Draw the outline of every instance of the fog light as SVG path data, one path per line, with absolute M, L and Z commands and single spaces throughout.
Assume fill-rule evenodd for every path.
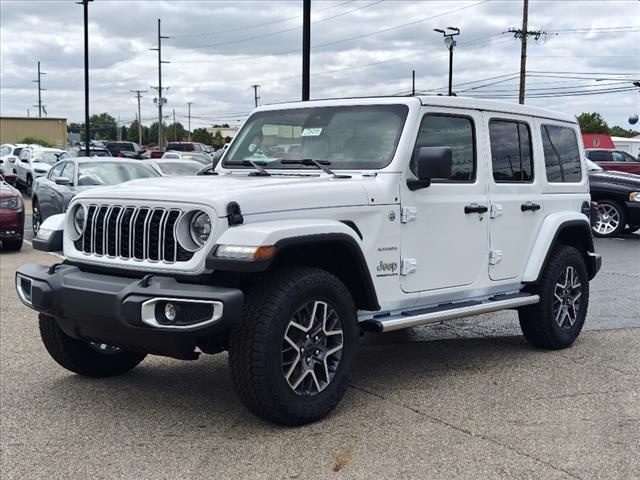
M 167 321 L 172 322 L 176 320 L 177 314 L 176 307 L 171 303 L 166 303 L 164 310 L 164 314 Z

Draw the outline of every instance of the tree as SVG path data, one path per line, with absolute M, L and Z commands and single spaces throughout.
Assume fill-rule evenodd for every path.
M 184 127 L 180 122 L 176 122 L 171 124 L 166 127 L 166 131 L 164 133 L 167 141 L 182 141 L 187 139 L 188 133 Z
M 582 113 L 579 115 L 577 117 L 582 133 L 595 134 L 609 134 L 609 128 L 607 123 L 601 115 L 596 112 L 591 113 Z
M 195 142 L 202 143 L 208 145 L 213 145 L 213 135 L 208 131 L 204 128 L 196 128 L 192 134 L 192 140 Z
M 223 147 L 225 143 L 225 139 L 223 137 L 220 131 L 221 130 L 216 130 L 216 131 L 213 137 L 212 146 L 217 149 Z
M 148 139 L 149 143 L 154 144 L 157 142 L 158 136 L 158 122 L 153 122 L 148 130 Z M 158 148 L 164 148 L 165 143 L 167 138 L 171 138 L 170 133 L 172 132 L 168 132 L 166 123 L 163 122 L 163 134 L 164 138 L 160 145 L 158 145 Z
M 131 124 L 128 130 L 127 136 L 127 140 L 132 142 L 139 143 L 138 123 L 135 119 Z M 142 145 L 149 143 L 148 132 L 149 128 L 143 125 L 142 128 Z M 157 137 L 157 130 L 156 135 Z
M 112 140 L 117 138 L 118 132 L 116 119 L 107 113 L 94 114 L 90 118 L 91 133 L 94 138 L 107 139 Z
M 610 128 L 610 130 L 609 134 L 612 136 L 630 138 L 635 136 L 639 134 L 639 132 L 630 129 L 626 129 L 622 127 L 618 126 L 615 126 Z

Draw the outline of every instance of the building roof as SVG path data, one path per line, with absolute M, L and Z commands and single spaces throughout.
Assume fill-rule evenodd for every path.
M 39 121 L 48 120 L 56 120 L 60 121 L 61 120 L 66 121 L 67 119 L 68 118 L 56 117 L 24 117 L 4 116 L 0 116 L 0 119 L 5 120 L 35 120 Z

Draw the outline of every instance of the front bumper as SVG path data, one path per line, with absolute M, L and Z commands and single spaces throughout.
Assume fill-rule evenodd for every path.
M 633 227 L 636 226 L 640 226 L 640 202 L 626 202 L 627 212 L 627 224 Z
M 20 299 L 29 307 L 53 317 L 64 332 L 74 338 L 125 347 L 132 350 L 184 359 L 198 358 L 194 347 L 209 343 L 211 338 L 225 333 L 239 320 L 244 300 L 242 290 L 206 285 L 181 283 L 170 277 L 156 276 L 136 279 L 85 272 L 75 266 L 61 265 L 50 267 L 34 264 L 26 264 L 16 271 L 16 286 Z M 193 325 L 180 326 L 162 325 L 149 320 L 149 303 L 155 301 L 163 301 L 169 299 L 176 302 L 208 302 L 215 305 L 215 314 L 210 320 Z

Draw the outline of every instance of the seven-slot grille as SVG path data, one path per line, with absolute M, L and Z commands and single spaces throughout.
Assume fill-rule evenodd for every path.
M 177 222 L 186 213 L 176 209 L 124 206 L 98 205 L 90 205 L 87 210 L 86 225 L 82 236 L 74 242 L 76 249 L 86 254 L 139 260 L 160 261 L 171 263 L 186 261 L 192 259 L 193 253 L 183 248 L 179 243 L 176 237 L 176 230 Z

